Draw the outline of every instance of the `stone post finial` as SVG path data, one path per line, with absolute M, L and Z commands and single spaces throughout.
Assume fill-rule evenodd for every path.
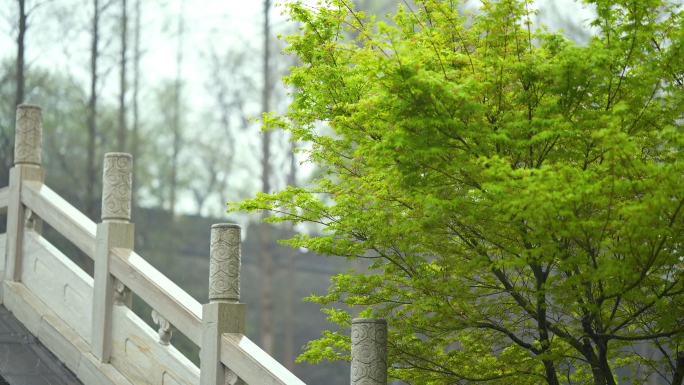
M 16 115 L 16 131 L 14 155 L 14 161 L 15 165 L 21 164 L 40 165 L 41 161 L 42 135 L 42 113 L 41 106 L 22 104 L 17 106 Z
M 101 220 L 117 220 L 130 221 L 131 208 L 132 172 L 132 155 L 124 153 L 106 153 L 104 159 L 103 187 L 102 210 Z
M 351 385 L 387 385 L 387 321 L 384 319 L 368 318 L 357 318 L 352 320 L 351 343 Z
M 210 260 L 209 297 L 210 302 L 239 302 L 240 296 L 240 276 L 241 254 L 240 256 L 241 231 L 240 226 L 233 224 L 214 224 L 211 229 Z

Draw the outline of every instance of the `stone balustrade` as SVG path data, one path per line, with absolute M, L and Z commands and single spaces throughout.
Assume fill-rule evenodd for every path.
M 10 187 L 0 190 L 0 211 L 7 209 L 7 232 L 4 251 L 5 271 L 0 293 L 5 304 L 29 330 L 40 338 L 84 383 L 111 384 L 148 383 L 162 385 L 167 383 L 212 385 L 261 384 L 304 385 L 300 380 L 265 353 L 244 335 L 246 305 L 240 302 L 241 230 L 237 224 L 216 224 L 211 227 L 210 252 L 209 302 L 201 305 L 134 252 L 134 224 L 130 224 L 133 158 L 126 153 L 107 153 L 103 163 L 103 190 L 101 223 L 95 224 L 45 185 L 41 160 L 42 114 L 39 106 L 21 105 L 17 109 L 15 164 L 10 173 Z M 387 321 L 380 319 L 354 319 L 352 325 L 352 367 L 350 383 L 354 385 L 387 385 Z M 46 222 L 94 260 L 94 276 L 89 277 L 40 236 L 42 221 Z M 201 348 L 201 367 L 197 368 L 173 347 L 172 336 L 175 331 L 180 331 Z M 140 320 L 130 309 L 133 293 L 152 307 L 152 318 L 159 327 L 156 333 Z

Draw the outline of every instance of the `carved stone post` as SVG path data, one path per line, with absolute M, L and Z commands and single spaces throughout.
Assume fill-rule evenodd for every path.
M 93 311 L 92 324 L 91 353 L 102 362 L 109 362 L 111 346 L 112 307 L 116 304 L 130 304 L 130 294 L 124 286 L 113 278 L 109 271 L 110 249 L 116 247 L 133 249 L 134 241 L 134 225 L 130 223 L 132 175 L 132 156 L 124 153 L 106 153 L 104 160 L 103 190 L 102 207 L 102 221 L 97 227 L 94 269 Z
M 27 223 L 34 229 L 38 230 L 41 225 L 35 226 L 40 219 L 35 219 L 30 211 L 25 209 L 21 201 L 21 195 L 22 183 L 26 181 L 44 182 L 44 170 L 40 168 L 42 141 L 42 114 L 40 106 L 30 105 L 18 105 L 16 113 L 16 131 L 14 155 L 14 167 L 10 170 L 9 183 L 9 190 L 7 218 L 7 229 L 5 271 L 5 280 L 12 281 L 21 281 L 22 249 L 24 230 Z
M 202 345 L 200 355 L 201 366 L 200 379 L 200 385 L 227 385 L 245 384 L 232 371 L 225 369 L 220 360 L 221 334 L 226 333 L 236 333 L 245 334 L 245 304 L 239 303 L 240 295 L 240 266 L 241 262 L 240 247 L 241 238 L 239 226 L 234 224 L 214 224 L 211 229 L 210 262 L 209 295 L 209 303 L 203 305 L 202 319 L 203 323 Z
M 387 321 L 383 319 L 367 318 L 357 318 L 352 320 L 351 345 L 351 385 L 387 385 Z

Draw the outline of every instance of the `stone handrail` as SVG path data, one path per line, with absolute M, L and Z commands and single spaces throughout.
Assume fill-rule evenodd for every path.
M 242 379 L 248 384 L 277 385 L 283 384 L 292 385 L 305 385 L 302 381 L 291 373 L 284 367 L 261 349 L 248 338 L 242 334 L 232 333 L 227 333 L 222 335 L 221 346 L 221 362 L 232 370 L 238 377 Z
M 92 259 L 94 256 L 95 250 L 96 224 L 44 184 L 37 181 L 27 181 L 22 184 L 21 202 L 34 213 L 49 224 L 59 233 L 76 246 Z

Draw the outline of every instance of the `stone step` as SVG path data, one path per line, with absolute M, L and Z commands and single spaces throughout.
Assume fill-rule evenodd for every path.
M 0 385 L 83 385 L 73 373 L 67 368 L 20 323 L 5 306 L 0 305 Z

